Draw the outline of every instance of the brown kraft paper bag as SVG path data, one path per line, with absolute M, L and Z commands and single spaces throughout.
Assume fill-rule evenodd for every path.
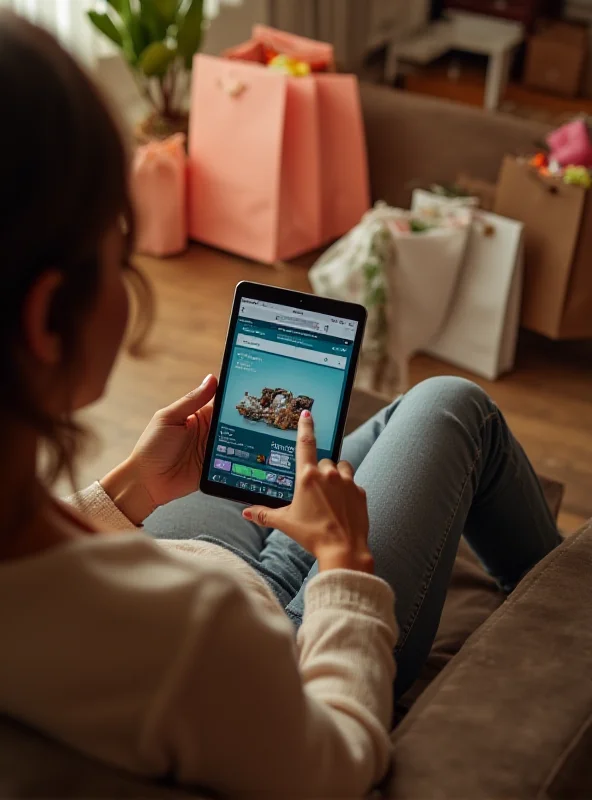
M 496 213 L 524 223 L 525 269 L 521 323 L 523 327 L 554 339 L 583 339 L 592 337 L 592 191 L 578 186 L 566 185 L 561 179 L 542 176 L 526 163 L 507 155 L 502 165 L 494 209 Z

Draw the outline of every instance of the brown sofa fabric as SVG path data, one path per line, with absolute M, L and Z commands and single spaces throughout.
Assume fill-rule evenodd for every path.
M 461 172 L 472 177 L 495 183 L 504 155 L 531 153 L 549 132 L 549 127 L 543 124 L 502 114 L 487 113 L 482 110 L 438 99 L 364 83 L 362 87 L 362 101 L 369 157 L 369 165 L 373 200 L 384 200 L 394 206 L 408 208 L 412 187 L 436 182 L 453 183 Z
M 453 800 L 477 800 L 481 798 L 592 797 L 591 753 L 585 749 L 592 741 L 592 524 L 568 540 L 531 571 L 501 608 L 470 638 L 456 658 L 421 696 L 411 713 L 394 733 L 394 769 L 388 795 L 399 800 L 436 797 Z
M 581 730 L 575 737 L 566 752 L 564 757 L 558 762 L 556 771 L 552 773 L 549 779 L 540 796 L 546 796 L 551 800 L 590 800 L 592 783 L 592 719 L 587 718 Z

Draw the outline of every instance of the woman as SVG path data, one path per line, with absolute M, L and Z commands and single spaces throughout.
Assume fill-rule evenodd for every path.
M 298 433 L 296 495 L 291 507 L 279 510 L 239 507 L 196 494 L 216 383 L 212 375 L 185 397 L 157 413 L 128 459 L 68 505 L 53 498 L 37 462 L 49 445 L 55 469 L 72 467 L 79 434 L 71 415 L 103 394 L 127 323 L 128 233 L 134 228 L 126 183 L 127 163 L 119 135 L 94 87 L 49 35 L 9 14 L 0 15 L 0 82 L 3 112 L 0 130 L 0 238 L 3 278 L 0 348 L 2 428 L 0 503 L 0 710 L 98 758 L 148 776 L 172 775 L 181 782 L 198 783 L 224 794 L 308 797 L 360 797 L 385 774 L 390 758 L 389 737 L 396 661 L 395 693 L 404 691 L 418 674 L 436 630 L 457 546 L 462 531 L 506 592 L 560 540 L 533 471 L 496 407 L 476 385 L 442 378 L 419 386 L 346 439 L 342 463 L 317 462 L 312 417 L 303 412 Z M 135 528 L 148 519 L 147 528 L 165 538 L 158 542 Z

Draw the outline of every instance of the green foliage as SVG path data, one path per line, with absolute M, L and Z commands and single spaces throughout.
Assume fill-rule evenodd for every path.
M 184 15 L 183 19 L 178 22 L 177 44 L 179 53 L 184 59 L 186 68 L 191 69 L 193 56 L 199 51 L 201 45 L 203 32 L 203 0 L 191 0 Z
M 143 3 L 140 9 L 140 15 L 139 19 L 142 27 L 150 39 L 150 44 L 160 43 L 166 38 L 168 30 L 168 26 L 157 10 L 151 5 Z
M 123 38 L 120 32 L 108 15 L 104 13 L 102 14 L 92 10 L 87 13 L 91 21 L 99 31 L 119 47 L 123 47 Z
M 169 78 L 169 71 L 177 72 L 182 69 L 191 70 L 193 57 L 201 48 L 204 26 L 204 0 L 107 0 L 107 10 L 103 14 L 94 9 L 88 10 L 88 18 L 98 31 L 121 49 L 125 59 L 142 80 L 157 78 L 163 87 L 165 81 L 174 85 L 174 79 Z M 164 99 L 165 113 L 169 111 L 169 97 Z M 172 91 L 169 85 L 168 94 Z
M 106 0 L 109 4 L 120 16 L 124 16 L 126 13 L 130 14 L 130 5 L 129 0 Z
M 177 54 L 176 51 L 170 48 L 160 40 L 159 42 L 154 42 L 144 49 L 138 61 L 138 66 L 147 77 L 163 77 L 166 73 L 170 64 L 175 58 Z
M 179 14 L 181 3 L 177 0 L 154 0 L 153 5 L 160 15 L 168 24 L 173 24 L 176 20 L 178 12 Z

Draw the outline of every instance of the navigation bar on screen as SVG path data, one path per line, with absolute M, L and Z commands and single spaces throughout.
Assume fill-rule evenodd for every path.
M 269 322 L 277 325 L 291 327 L 304 331 L 352 340 L 354 340 L 358 324 L 355 321 L 300 309 L 292 308 L 286 306 L 243 298 L 239 311 L 240 317 Z
M 239 346 L 251 349 L 314 363 L 342 370 L 345 370 L 347 363 L 347 359 L 343 357 L 304 348 L 263 339 L 256 337 L 243 334 L 239 334 L 236 343 Z

